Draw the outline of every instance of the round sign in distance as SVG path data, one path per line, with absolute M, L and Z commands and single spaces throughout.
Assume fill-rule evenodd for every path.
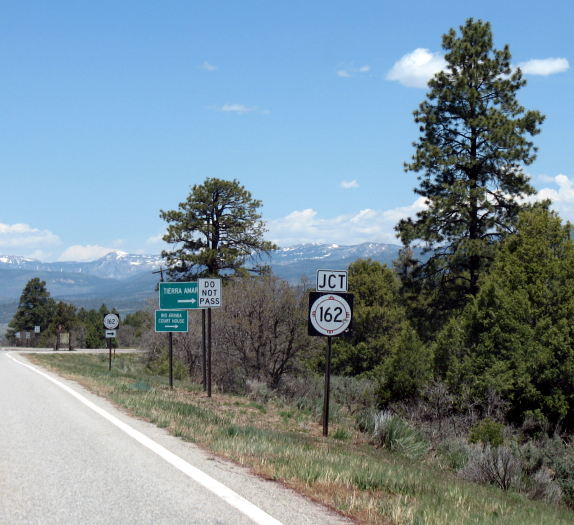
M 349 326 L 351 321 L 351 308 L 347 301 L 342 297 L 338 295 L 327 294 L 320 297 L 312 304 L 310 312 L 310 319 L 313 326 L 320 334 L 328 336 L 334 336 L 339 335 L 345 331 Z
M 103 323 L 105 328 L 109 330 L 113 330 L 117 328 L 119 325 L 119 317 L 115 314 L 107 314 L 104 318 L 104 319 Z

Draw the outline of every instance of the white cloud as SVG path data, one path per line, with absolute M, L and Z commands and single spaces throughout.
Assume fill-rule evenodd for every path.
M 367 73 L 371 71 L 370 65 L 365 65 L 357 67 L 347 67 L 340 69 L 336 71 L 337 76 L 344 78 L 350 78 L 357 74 L 363 74 Z
M 37 250 L 43 247 L 55 246 L 61 243 L 60 238 L 49 230 L 42 230 L 34 228 L 27 224 L 20 223 L 11 225 L 9 224 L 0 223 L 0 249 L 4 250 L 8 248 L 15 248 L 24 249 L 28 248 Z
M 537 201 L 547 199 L 552 200 L 551 208 L 558 212 L 562 219 L 574 222 L 574 181 L 564 174 L 560 174 L 552 178 L 553 187 L 544 187 L 538 190 L 536 194 L 528 199 L 528 201 Z M 536 178 L 547 181 L 547 176 Z
M 269 114 L 270 112 L 269 110 L 263 109 L 256 107 L 252 107 L 241 104 L 225 104 L 221 106 L 212 107 L 212 109 L 223 112 L 228 113 L 234 113 L 238 115 L 243 115 L 248 113 Z
M 429 80 L 438 72 L 446 68 L 446 62 L 443 56 L 437 52 L 433 53 L 429 50 L 424 48 L 418 48 L 413 51 L 405 55 L 393 65 L 386 77 L 388 80 L 397 81 L 407 87 L 425 88 Z
M 210 62 L 204 61 L 199 67 L 199 68 L 209 72 L 212 72 L 218 70 L 218 67 L 209 63 Z
M 148 245 L 153 245 L 163 243 L 163 237 L 166 233 L 160 233 L 160 234 L 148 237 L 145 242 Z
M 518 66 L 524 74 L 546 76 L 567 71 L 570 67 L 569 62 L 566 58 L 548 58 L 544 59 L 534 59 L 519 63 Z
M 351 78 L 351 74 L 346 70 L 339 70 L 336 72 L 337 76 L 338 76 L 342 78 Z
M 268 237 L 280 246 L 286 247 L 298 244 L 318 242 L 323 243 L 354 244 L 371 241 L 375 242 L 398 243 L 394 230 L 394 227 L 400 219 L 415 215 L 419 211 L 425 208 L 425 201 L 421 196 L 410 205 L 388 210 L 363 209 L 355 213 L 342 215 L 330 218 L 320 218 L 316 210 L 311 209 L 297 210 L 282 218 L 267 222 L 269 230 Z
M 340 187 L 344 189 L 347 189 L 358 188 L 359 186 L 358 182 L 355 179 L 351 181 L 341 181 L 340 183 Z
M 119 250 L 98 245 L 74 245 L 69 247 L 62 253 L 58 259 L 60 261 L 91 261 L 104 256 L 111 252 L 122 253 L 126 253 Z
M 246 106 L 241 104 L 223 104 L 225 105 L 221 106 L 220 111 L 225 112 L 231 112 L 241 114 L 247 113 L 251 112 L 255 110 L 255 108 Z

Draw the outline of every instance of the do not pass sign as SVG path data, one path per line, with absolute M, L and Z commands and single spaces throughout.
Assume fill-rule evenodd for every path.
M 309 311 L 308 334 L 314 336 L 335 336 L 340 335 L 347 331 L 351 325 L 352 317 L 353 295 L 348 293 L 329 293 L 311 292 L 309 296 Z
M 200 308 L 216 308 L 222 306 L 221 295 L 221 278 L 200 278 L 198 281 L 198 304 Z

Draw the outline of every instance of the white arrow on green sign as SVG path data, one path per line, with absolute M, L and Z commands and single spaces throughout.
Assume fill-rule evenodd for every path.
M 159 282 L 159 308 L 163 310 L 172 309 L 195 309 L 199 308 L 198 301 L 198 287 L 197 282 Z
M 188 313 L 184 310 L 155 310 L 155 332 L 188 332 Z

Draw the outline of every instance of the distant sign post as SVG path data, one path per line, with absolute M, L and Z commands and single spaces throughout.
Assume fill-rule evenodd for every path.
M 160 310 L 191 309 L 199 308 L 198 299 L 198 289 L 197 282 L 159 282 L 159 306 Z
M 173 332 L 188 332 L 188 310 L 155 310 L 155 332 L 168 333 L 169 349 L 169 382 L 170 388 L 173 388 Z
M 107 314 L 104 318 L 103 322 L 104 326 L 107 330 L 115 330 L 119 325 L 119 319 L 118 315 L 114 314 Z
M 108 342 L 109 356 L 109 369 L 111 372 L 112 352 L 112 339 L 116 337 L 116 330 L 119 326 L 120 320 L 117 314 L 110 313 L 105 316 L 103 320 L 103 324 L 105 328 L 105 336 Z

